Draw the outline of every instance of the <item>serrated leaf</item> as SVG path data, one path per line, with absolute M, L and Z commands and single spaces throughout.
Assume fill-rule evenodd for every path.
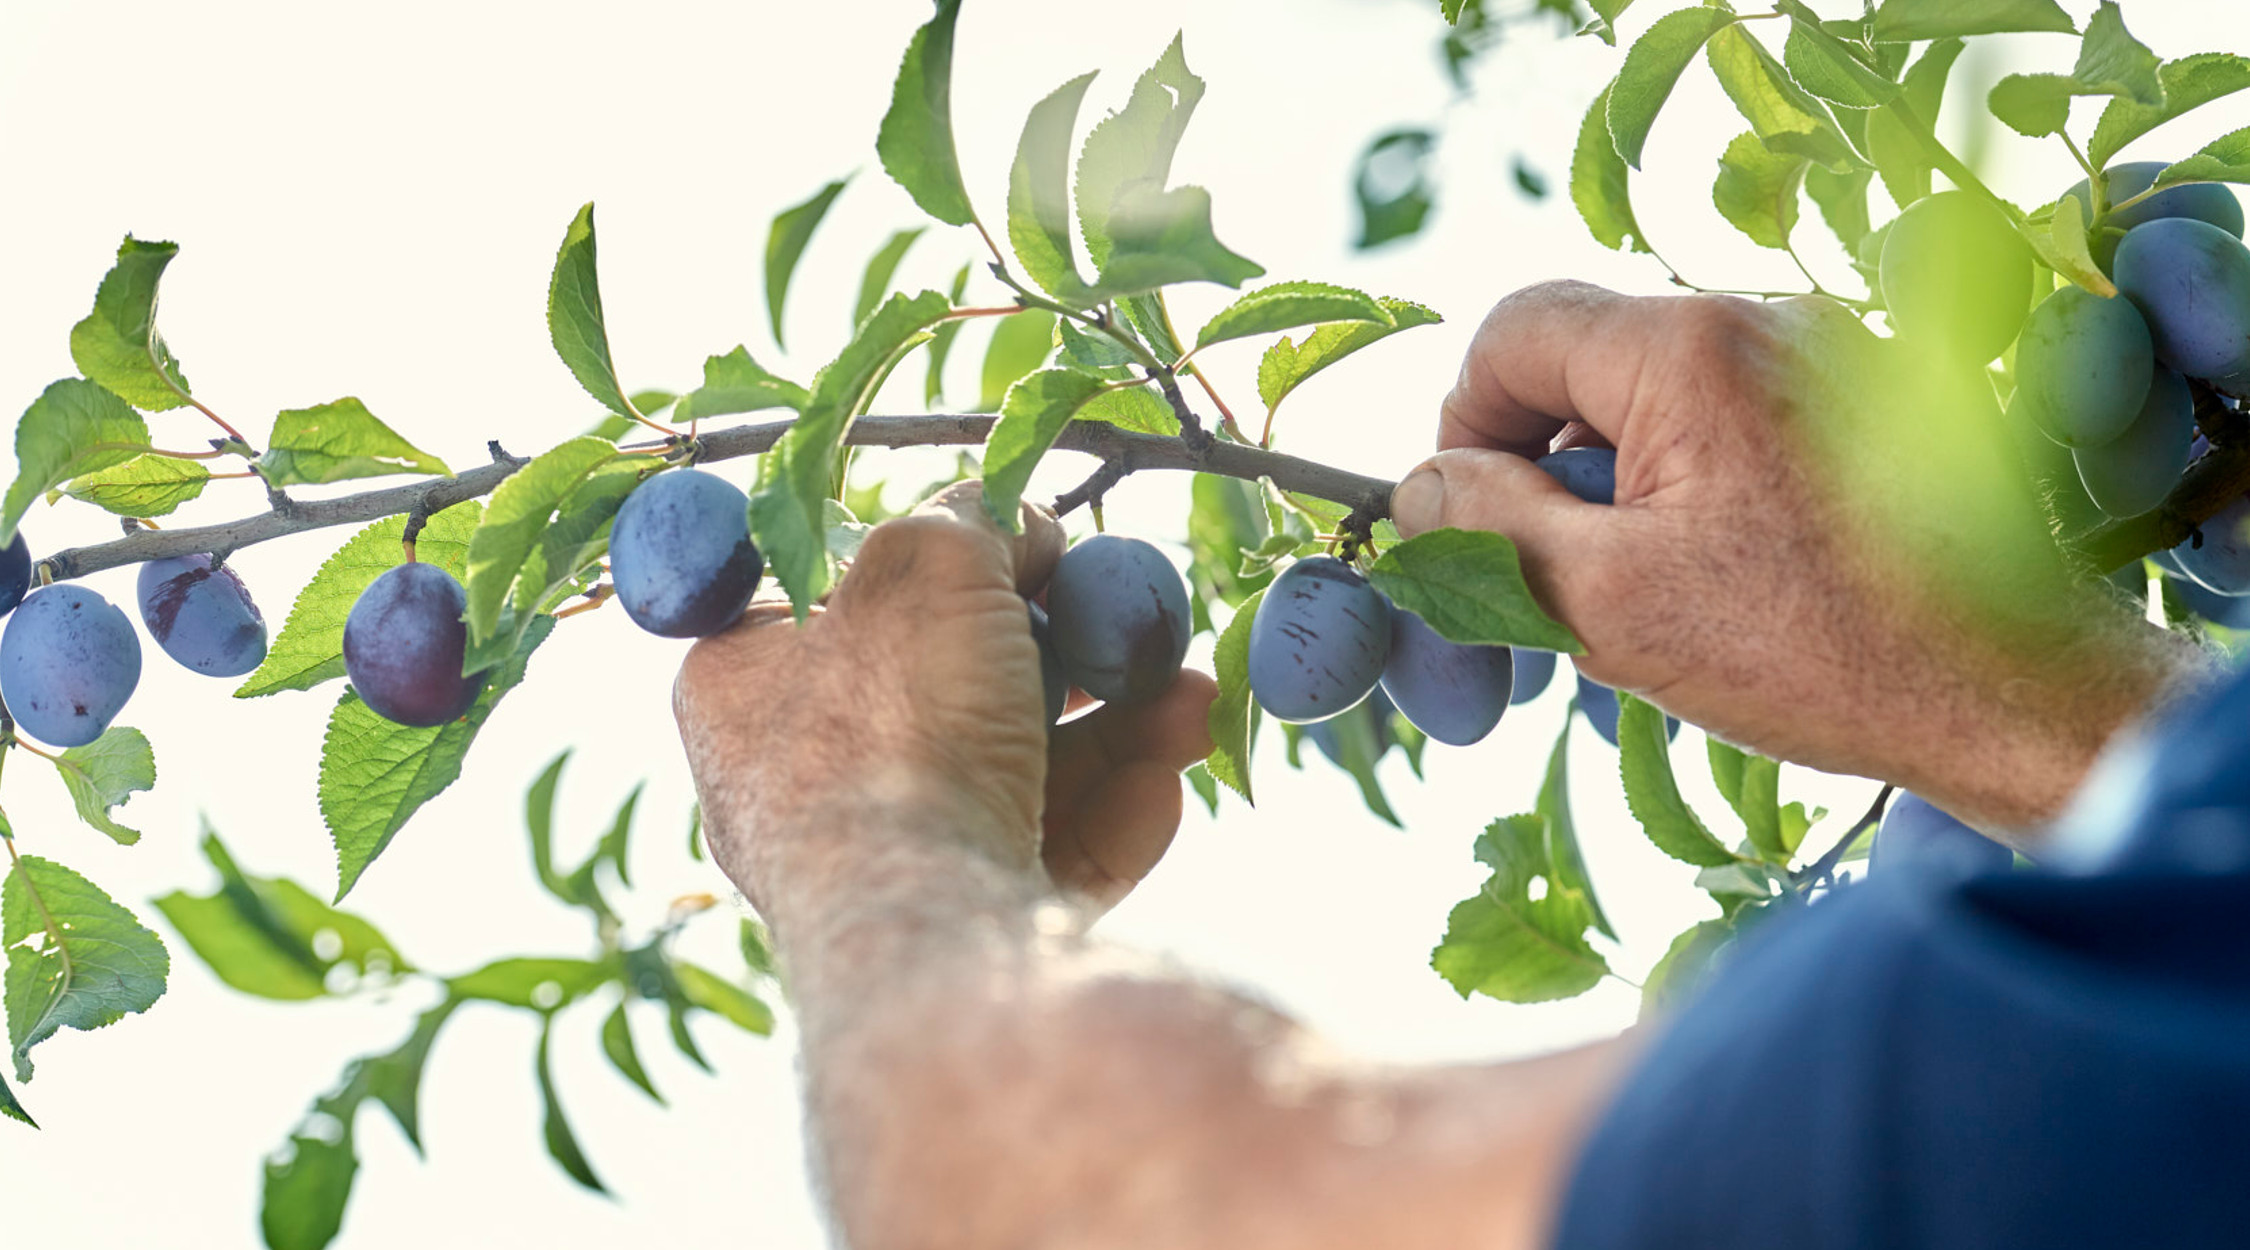
M 2026 235 L 2041 263 L 2088 290 L 2105 297 L 2115 296 L 2118 290 L 2090 254 L 2086 212 L 2074 196 L 2065 196 L 2056 207 L 2045 229 L 2034 227 Z
M 1615 81 L 1606 94 L 1606 123 L 1617 157 L 1630 167 L 1638 170 L 1650 130 L 1681 74 L 1714 34 L 1738 20 L 1731 12 L 1707 7 L 1680 9 L 1658 19 L 1631 47 Z
M 72 328 L 69 341 L 73 362 L 85 378 L 145 411 L 163 411 L 187 404 L 188 383 L 156 327 L 156 313 L 161 275 L 178 252 L 176 243 L 143 241 L 126 236 L 117 252 L 115 262 L 100 284 L 92 311 Z
M 1854 161 L 1854 154 L 1825 105 L 1806 92 L 1754 37 L 1737 24 L 1717 31 L 1705 47 L 1705 57 L 1723 89 L 1768 148 L 1806 157 L 1822 167 L 1844 168 Z
M 239 992 L 280 1001 L 301 1001 L 325 995 L 329 971 L 341 963 L 363 977 L 385 978 L 411 970 L 386 937 L 365 919 L 332 908 L 290 880 L 252 877 L 241 872 L 219 838 L 206 825 L 203 850 L 220 874 L 220 888 L 204 897 L 177 891 L 156 900 L 156 906 L 213 974 Z
M 1179 419 L 1169 404 L 1146 386 L 1101 391 L 1076 412 L 1075 419 L 1106 422 L 1130 431 L 1175 437 L 1180 431 Z
M 4 1078 L 0 1078 L 0 1116 L 16 1120 L 35 1129 L 40 1127 L 24 1108 Z
M 256 463 L 262 477 L 276 488 L 405 473 L 451 475 L 443 461 L 419 449 L 374 416 L 358 398 L 349 397 L 312 408 L 282 411 L 277 417 L 268 448 Z
M 2067 74 L 2011 74 L 1998 82 L 1989 94 L 1987 104 L 1992 115 L 2019 133 L 2031 137 L 2040 137 L 2061 132 L 2068 120 L 2070 100 L 2081 94 L 2092 94 Z
M 343 629 L 352 606 L 370 583 L 403 561 L 401 543 L 406 517 L 394 515 L 360 530 L 324 562 L 296 599 L 281 630 L 270 646 L 265 660 L 234 693 L 235 698 L 257 697 L 287 690 L 306 690 L 345 674 L 341 651 Z M 482 519 L 482 504 L 468 500 L 432 515 L 416 541 L 417 560 L 461 577 L 465 570 L 469 540 Z
M 1304 737 L 1317 731 L 1332 735 L 1335 752 L 1333 763 L 1353 779 L 1369 812 L 1386 823 L 1399 828 L 1405 827 L 1387 800 L 1379 779 L 1378 766 L 1393 744 L 1376 718 L 1376 704 L 1371 698 L 1326 721 L 1307 727 L 1285 726 L 1292 745 L 1292 762 L 1295 766 L 1295 747 Z
M 1183 772 L 1183 777 L 1196 797 L 1202 801 L 1210 815 L 1217 816 L 1219 797 L 1218 783 L 1213 779 L 1204 763 L 1199 761 Z
M 519 572 L 562 506 L 594 474 L 618 461 L 620 453 L 612 442 L 590 436 L 580 436 L 544 452 L 510 475 L 489 497 L 482 519 L 470 539 L 464 584 L 467 598 L 467 625 L 472 644 L 493 637 Z
M 894 83 L 891 105 L 880 123 L 876 147 L 883 167 L 929 216 L 950 225 L 968 225 L 975 216 L 960 174 L 950 113 L 950 84 L 953 38 L 961 0 L 936 0 L 936 13 L 911 39 Z
M 1644 982 L 1640 1018 L 1647 1020 L 1691 997 L 1704 980 L 1703 975 L 1711 960 L 1730 940 L 1733 928 L 1726 920 L 1704 920 L 1677 934 Z
M 1530 1003 L 1573 997 L 1594 987 L 1608 971 L 1606 962 L 1588 944 L 1585 933 L 1593 917 L 1584 897 L 1554 882 L 1545 849 L 1545 821 L 1529 813 L 1494 821 L 1477 841 L 1478 858 L 1495 872 L 1478 894 L 1452 908 L 1444 937 L 1432 952 L 1431 965 L 1463 998 L 1477 992 L 1507 1002 Z M 1539 899 L 1529 897 L 1533 879 L 1547 878 L 1547 889 Z
M 1809 164 L 1803 157 L 1774 153 L 1751 131 L 1734 138 L 1720 158 L 1720 171 L 1713 190 L 1713 202 L 1722 216 L 1761 247 L 1786 250 L 1798 218 L 1800 189 Z
M 1669 757 L 1669 738 L 1664 715 L 1652 705 L 1620 690 L 1618 731 L 1621 775 L 1628 807 L 1652 843 L 1669 856 L 1697 866 L 1710 867 L 1734 864 L 1737 858 L 1710 833 L 1679 793 Z
M 1270 414 L 1291 391 L 1315 374 L 1367 346 L 1404 330 L 1437 323 L 1442 320 L 1434 311 L 1409 301 L 1376 297 L 1388 318 L 1387 323 L 1340 322 L 1323 325 L 1307 335 L 1300 346 L 1286 337 L 1276 341 L 1262 357 L 1258 373 L 1258 393 Z
M 1186 282 L 1211 282 L 1233 288 L 1264 273 L 1263 267 L 1231 251 L 1216 239 L 1212 229 L 1210 196 L 1203 188 L 1190 186 L 1158 191 L 1153 184 L 1133 184 L 1120 191 L 1105 224 L 1112 247 L 1087 300 L 1107 300 Z
M 132 794 L 153 789 L 157 776 L 151 745 L 140 730 L 114 725 L 92 743 L 66 749 L 54 762 L 81 820 L 124 846 L 138 842 L 141 834 L 114 821 L 111 810 L 127 802 Z
M 2101 116 L 2087 148 L 2090 162 L 2098 168 L 2106 167 L 2114 155 L 2135 139 L 2158 126 L 2224 96 L 2250 88 L 2250 58 L 2229 53 L 2203 53 L 2164 63 L 2156 73 L 2164 97 L 2160 105 L 2151 106 L 2123 96 L 2109 102 Z
M 1069 177 L 1072 133 L 1084 93 L 1096 75 L 1092 71 L 1064 83 L 1032 108 L 1024 126 L 1011 170 L 1007 206 L 1007 226 L 1010 243 L 1026 274 L 1056 298 L 1074 302 L 1082 296 L 1085 284 L 1075 268 L 1070 231 Z
M 2153 185 L 2157 187 L 2200 181 L 2250 183 L 2250 128 L 2243 128 L 2215 140 L 2190 157 L 2161 170 Z
M 92 1031 L 148 1009 L 164 992 L 170 963 L 162 942 L 127 910 L 73 870 L 39 856 L 20 856 L 0 889 L 0 949 L 6 950 L 5 1007 L 16 1080 L 29 1082 L 33 1071 L 28 1051 L 63 1028 Z
M 2127 98 L 2148 107 L 2162 107 L 2167 99 L 2159 74 L 2161 59 L 2126 30 L 2119 6 L 2112 0 L 2104 0 L 2089 18 L 2072 76 L 2082 85 L 2101 92 Z
M 1865 237 L 1871 227 L 1868 194 L 1874 172 L 1861 167 L 1847 174 L 1837 174 L 1815 163 L 1805 171 L 1804 190 L 1813 200 L 1823 219 L 1849 255 Z
M 1076 210 L 1089 254 L 1097 270 L 1106 270 L 1113 249 L 1109 220 L 1120 193 L 1129 187 L 1161 188 L 1169 182 L 1171 162 L 1182 134 L 1204 92 L 1205 83 L 1186 68 L 1182 38 L 1178 34 L 1152 67 L 1138 77 L 1125 107 L 1095 124 L 1082 148 L 1074 185 Z
M 1212 664 L 1219 691 L 1206 716 L 1213 747 L 1205 762 L 1209 775 L 1254 805 L 1250 773 L 1252 752 L 1261 718 L 1249 688 L 1247 659 L 1253 618 L 1265 591 L 1261 588 L 1244 597 L 1217 643 Z
M 875 387 L 904 352 L 927 337 L 927 328 L 951 310 L 943 294 L 932 291 L 914 297 L 894 296 L 864 322 L 841 355 L 819 374 L 802 415 L 762 458 L 759 489 L 751 496 L 748 512 L 753 539 L 790 597 L 800 620 L 827 585 L 829 573 L 823 503 L 830 497 L 838 452 L 852 422 L 871 398 Z
M 456 780 L 470 745 L 501 699 L 522 681 L 530 657 L 553 629 L 553 617 L 539 617 L 531 624 L 513 658 L 495 667 L 476 703 L 463 718 L 435 728 L 412 728 L 391 723 L 366 707 L 355 691 L 347 690 L 330 718 L 323 744 L 318 783 L 319 806 L 338 853 L 339 885 L 335 898 L 340 901 L 417 810 Z
M 1199 349 L 1216 343 L 1309 325 L 1344 322 L 1361 323 L 1389 327 L 1393 318 L 1375 298 L 1356 290 L 1317 282 L 1291 281 L 1274 284 L 1245 293 L 1206 322 L 1197 334 L 1196 345 Z
M 1706 736 L 1707 755 L 1714 783 L 1722 798 L 1739 811 L 1745 770 L 1750 755 L 1714 736 Z
M 1782 835 L 1781 810 L 1778 797 L 1779 763 L 1765 756 L 1746 756 L 1741 788 L 1730 803 L 1744 822 L 1748 840 L 1768 863 L 1786 864 L 1791 852 Z
M 864 271 L 852 316 L 854 325 L 863 320 L 876 308 L 890 291 L 890 283 L 907 251 L 926 232 L 927 226 L 896 231 L 871 258 Z
M 557 600 L 585 589 L 592 579 L 591 566 L 606 554 L 614 518 L 624 501 L 656 465 L 650 457 L 622 456 L 591 471 L 560 499 L 552 522 L 539 534 L 537 545 L 522 563 L 507 610 L 502 612 L 496 633 L 473 645 L 464 665 L 467 671 L 478 671 L 510 655 L 531 621 L 540 613 L 553 611 Z
M 1506 644 L 1577 654 L 1584 650 L 1570 630 L 1547 615 L 1537 604 L 1524 581 L 1514 543 L 1493 532 L 1446 528 L 1430 531 L 1387 549 L 1368 570 L 1368 580 L 1397 606 L 1414 612 L 1442 636 L 1457 643 Z
M 543 1017 L 536 1055 L 536 1077 L 542 1101 L 542 1133 L 548 1153 L 569 1176 L 583 1187 L 606 1196 L 608 1192 L 591 1168 L 563 1112 L 553 1077 L 550 1051 L 553 1019 L 551 1013 Z
M 114 466 L 76 477 L 60 490 L 47 491 L 47 502 L 54 503 L 64 494 L 120 516 L 143 518 L 167 515 L 184 503 L 199 497 L 211 477 L 203 463 L 151 453 L 139 455 Z
M 783 312 L 793 273 L 814 232 L 849 180 L 848 176 L 827 184 L 808 199 L 777 214 L 771 223 L 764 259 L 764 284 L 770 324 L 776 345 L 784 345 Z
M 999 414 L 985 444 L 983 501 L 988 513 L 1004 530 L 1013 533 L 1020 527 L 1020 499 L 1034 469 L 1075 414 L 1106 385 L 1099 377 L 1073 370 L 1051 369 L 1030 374 L 1009 388 Z
M 1823 29 L 1811 11 L 1800 6 L 1783 5 L 1792 17 L 1784 48 L 1784 63 L 1789 72 L 1810 94 L 1846 108 L 1863 109 L 1877 107 L 1898 95 L 1898 85 L 1860 59 L 1852 46 Z
M 1618 157 L 1607 125 L 1607 109 L 1614 83 L 1595 98 L 1582 124 L 1572 160 L 1570 190 L 1574 206 L 1598 243 L 1607 248 L 1644 252 L 1651 251 L 1634 214 L 1629 195 L 1629 172 L 1625 162 Z
M 588 394 L 615 413 L 628 414 L 634 412 L 617 377 L 607 337 L 598 278 L 592 201 L 577 211 L 558 252 L 550 283 L 547 315 L 551 341 L 557 353 Z
M 14 440 L 18 470 L 0 509 L 0 545 L 12 540 L 25 510 L 43 493 L 63 482 L 126 462 L 149 450 L 145 420 L 125 401 L 92 381 L 72 378 L 50 384 L 19 418 Z
M 670 421 L 675 424 L 706 418 L 779 408 L 801 409 L 810 397 L 803 386 L 776 376 L 752 359 L 745 347 L 739 345 L 726 354 L 707 357 L 703 367 L 703 385 L 676 400 Z
M 1556 884 L 1582 895 L 1589 909 L 1593 926 L 1614 941 L 1617 936 L 1599 903 L 1577 839 L 1568 789 L 1568 745 L 1575 717 L 1564 716 L 1548 761 L 1534 810 L 1545 822 L 1546 851 Z
M 1359 228 L 1351 246 L 1364 251 L 1421 232 L 1435 201 L 1429 166 L 1438 144 L 1437 132 L 1420 126 L 1389 131 L 1373 139 L 1356 160 L 1351 182 Z
M 1933 168 L 1925 148 L 1903 122 L 1887 109 L 1868 114 L 1866 126 L 1866 147 L 1892 200 L 1902 208 L 1930 194 Z M 1901 100 L 1925 126 L 1937 125 L 1949 72 L 1966 46 L 1959 38 L 1934 41 L 1905 73 L 1901 85 Z
M 654 1086 L 640 1061 L 631 1031 L 627 1008 L 628 998 L 620 1001 L 605 1019 L 600 1036 L 603 1051 L 613 1067 L 660 1105 L 666 1105 L 666 1101 Z
M 1051 353 L 1057 319 L 1053 313 L 1043 309 L 1030 309 L 1000 318 L 994 328 L 980 369 L 980 394 L 976 411 L 999 412 L 1011 388 L 1039 368 Z
M 1871 36 L 1878 42 L 1908 42 L 2000 33 L 2041 32 L 2076 33 L 2070 17 L 2052 0 L 1883 0 L 1874 13 Z
M 770 1036 L 774 1023 L 771 1009 L 760 999 L 739 985 L 687 961 L 673 961 L 672 969 L 689 1003 L 719 1016 L 757 1036 Z

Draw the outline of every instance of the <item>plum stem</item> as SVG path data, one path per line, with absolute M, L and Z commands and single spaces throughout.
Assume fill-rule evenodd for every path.
M 2191 382 L 2196 422 L 2211 442 L 2211 451 L 2190 465 L 2163 504 L 2138 516 L 2108 521 L 2084 532 L 2068 542 L 2102 572 L 2109 572 L 2138 558 L 2174 547 L 2196 535 L 2200 525 L 2250 490 L 2250 421 L 2226 403 L 2217 392 L 2199 382 Z
M 1865 831 L 1879 823 L 1895 790 L 1893 785 L 1885 784 L 1862 817 L 1818 860 L 1794 876 L 1792 884 L 1800 891 L 1806 890 L 1831 877 L 1843 856 Z

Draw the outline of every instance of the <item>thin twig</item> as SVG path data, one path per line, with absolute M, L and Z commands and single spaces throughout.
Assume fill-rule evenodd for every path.
M 1863 815 L 1842 838 L 1816 861 L 1794 876 L 1792 883 L 1799 890 L 1808 889 L 1831 877 L 1846 852 L 1866 831 L 1879 823 L 1895 790 L 1893 785 L 1886 783 Z

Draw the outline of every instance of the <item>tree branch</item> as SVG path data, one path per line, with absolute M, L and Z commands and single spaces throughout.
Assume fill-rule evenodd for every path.
M 458 474 L 318 501 L 288 500 L 288 506 L 220 524 L 139 532 L 120 540 L 56 552 L 40 561 L 55 581 L 152 560 L 198 553 L 235 552 L 258 543 L 323 528 L 368 523 L 391 515 L 431 514 L 489 493 L 528 461 L 493 446 L 494 463 Z M 1075 421 L 1064 429 L 1054 448 L 1097 456 L 1119 476 L 1148 469 L 1204 471 L 1249 480 L 1270 477 L 1279 488 L 1343 504 L 1378 520 L 1387 515 L 1392 482 L 1241 444 L 1213 440 L 1197 451 L 1180 438 L 1132 432 L 1104 422 Z M 989 415 L 932 415 L 860 417 L 846 436 L 850 445 L 888 447 L 982 445 L 996 418 Z M 702 462 L 756 455 L 771 448 L 794 422 L 785 420 L 733 427 L 701 436 Z
M 2189 539 L 2201 525 L 2250 490 L 2250 422 L 2211 390 L 2196 383 L 2196 420 L 2211 444 L 2209 452 L 2193 463 L 2161 506 L 2138 516 L 2110 521 L 2082 533 L 2071 542 L 2099 571 L 2107 573 L 2133 560 L 2170 549 Z

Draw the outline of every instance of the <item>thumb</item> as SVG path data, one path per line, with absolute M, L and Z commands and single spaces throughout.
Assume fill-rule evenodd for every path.
M 1619 549 L 1611 534 L 1628 521 L 1631 510 L 1582 502 L 1531 461 L 1499 450 L 1457 449 L 1439 453 L 1416 468 L 1392 491 L 1391 517 L 1402 535 L 1409 538 L 1441 527 L 1498 532 L 1516 543 L 1527 582 L 1544 608 L 1568 625 L 1602 619 L 1601 585 L 1618 585 L 1617 579 L 1601 576 L 1607 553 Z
M 1064 533 L 1051 511 L 1027 502 L 1020 507 L 1020 534 L 1003 534 L 984 509 L 981 481 L 964 481 L 948 486 L 917 507 L 912 514 L 883 523 L 868 534 L 831 605 L 850 612 L 898 597 L 923 598 L 931 592 L 1008 588 L 1019 594 L 1032 594 L 1045 584 L 1064 548 Z

